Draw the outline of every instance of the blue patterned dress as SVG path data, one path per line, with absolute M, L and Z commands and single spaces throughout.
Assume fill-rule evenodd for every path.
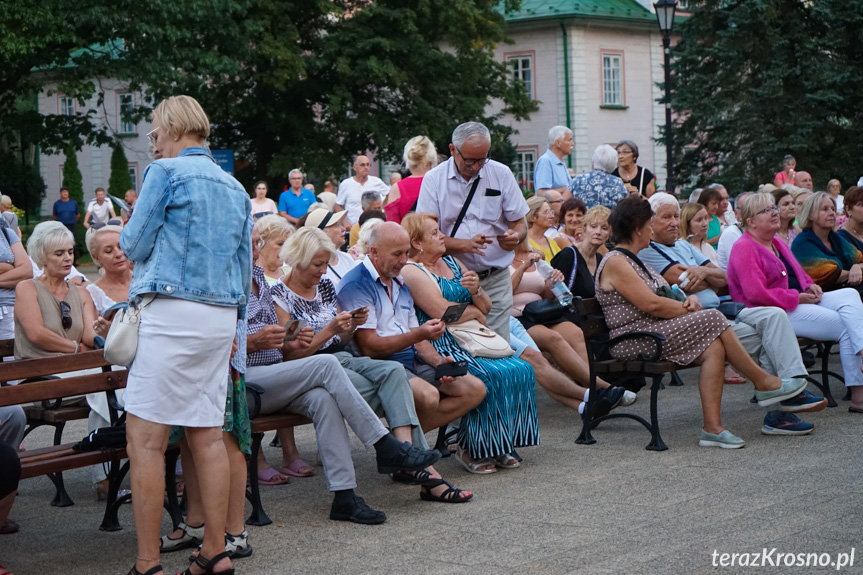
M 483 381 L 487 390 L 486 398 L 475 408 L 463 416 L 457 439 L 459 445 L 466 450 L 475 458 L 480 459 L 508 454 L 516 447 L 539 445 L 539 433 L 534 388 L 535 376 L 532 367 L 526 362 L 515 357 L 496 359 L 474 357 L 460 347 L 447 330 L 441 338 L 431 342 L 440 354 L 469 362 L 469 372 Z M 443 258 L 454 274 L 453 279 L 435 276 L 444 298 L 454 303 L 471 302 L 469 291 L 459 284 L 462 274 L 461 266 L 449 256 Z M 416 305 L 415 306 L 420 325 L 431 318 Z

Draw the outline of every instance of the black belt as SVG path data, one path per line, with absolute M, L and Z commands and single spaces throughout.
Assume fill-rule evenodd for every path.
M 500 270 L 502 268 L 496 268 L 492 267 L 482 271 L 477 272 L 478 277 L 481 281 L 486 279 L 487 278 L 492 274 Z

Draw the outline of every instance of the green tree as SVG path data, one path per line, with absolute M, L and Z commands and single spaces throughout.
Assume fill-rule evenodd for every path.
M 86 213 L 84 202 L 83 179 L 79 167 L 77 156 L 77 150 L 74 146 L 70 145 L 65 148 L 65 155 L 62 173 L 62 181 L 61 185 L 68 189 L 70 199 L 78 203 L 79 210 L 82 215 Z M 82 225 L 77 225 L 75 234 L 76 240 L 76 253 L 81 253 L 84 247 L 84 229 Z
M 845 185 L 856 181 L 859 176 L 857 145 L 863 118 L 857 84 L 863 72 L 863 45 L 858 41 L 863 18 L 859 3 L 834 0 L 803 2 L 796 0 L 706 0 L 696 3 L 692 15 L 678 27 L 682 39 L 673 49 L 673 100 L 675 109 L 683 111 L 674 132 L 678 176 L 692 179 L 699 185 L 720 180 L 736 193 L 773 180 L 785 154 L 794 154 L 799 168 L 812 173 L 817 188 L 825 189 L 828 178 L 838 177 Z
M 108 187 L 108 194 L 124 199 L 125 192 L 132 188 L 133 186 L 129 170 L 129 163 L 122 146 L 118 143 L 114 143 L 110 163 L 110 169 L 111 169 Z

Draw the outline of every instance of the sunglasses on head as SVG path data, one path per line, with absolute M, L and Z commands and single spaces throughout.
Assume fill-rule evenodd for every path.
M 71 309 L 69 304 L 65 301 L 60 301 L 61 316 L 61 320 L 62 326 L 64 330 L 68 330 L 71 328 L 72 324 Z
M 91 224 L 91 228 L 96 230 L 100 229 L 109 225 L 114 226 L 122 226 L 122 221 L 117 219 L 113 219 L 106 222 L 95 222 Z

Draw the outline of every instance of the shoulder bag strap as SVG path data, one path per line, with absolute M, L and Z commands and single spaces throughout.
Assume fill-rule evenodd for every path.
M 643 195 L 643 185 L 644 175 L 645 169 L 643 167 L 639 168 L 641 171 L 641 173 L 639 185 L 639 193 Z
M 647 275 L 655 283 L 657 283 L 647 268 L 639 258 L 635 254 L 624 248 L 616 247 L 612 249 L 621 253 L 636 263 Z
M 469 205 L 473 198 L 479 183 L 480 178 L 478 174 L 477 177 L 472 186 L 470 191 L 460 212 L 453 227 L 450 237 L 454 238 L 467 212 Z

